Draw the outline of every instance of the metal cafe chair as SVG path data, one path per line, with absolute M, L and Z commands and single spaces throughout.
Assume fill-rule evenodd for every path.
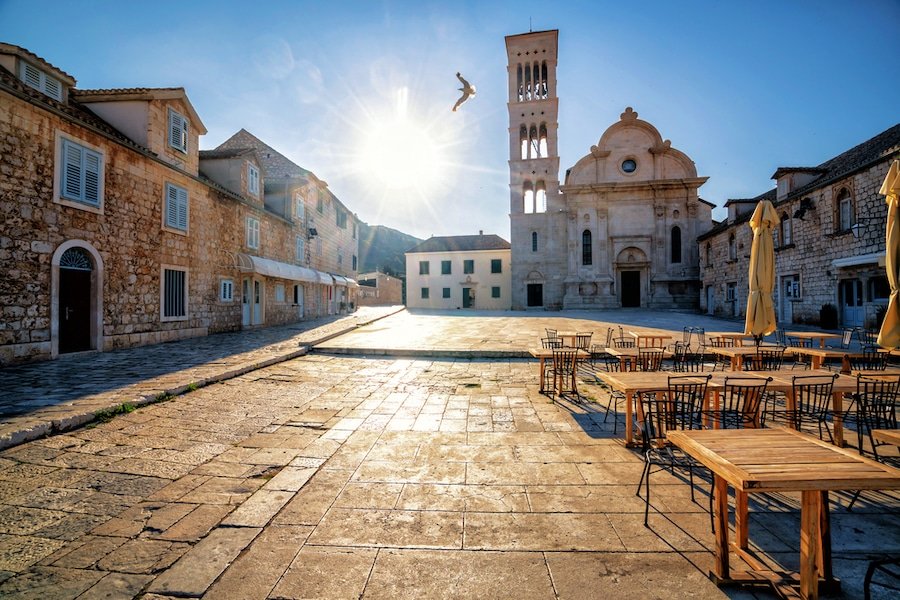
M 773 421 L 785 423 L 801 432 L 805 425 L 817 424 L 820 439 L 823 439 L 823 429 L 828 434 L 828 438 L 833 444 L 833 436 L 827 422 L 833 401 L 832 392 L 834 382 L 839 374 L 827 375 L 795 376 L 792 379 L 792 395 L 794 403 L 794 409 L 782 408 L 773 408 L 768 412 Z
M 541 338 L 542 346 L 545 349 L 559 349 L 563 346 L 561 338 L 551 338 Z
M 778 346 L 776 347 L 758 347 L 756 354 L 749 357 L 750 361 L 745 366 L 745 370 L 758 371 L 775 371 L 781 369 L 786 348 Z
M 725 377 L 724 387 L 719 397 L 719 408 L 710 410 L 708 414 L 711 419 L 717 421 L 720 427 L 729 429 L 744 428 L 758 428 L 761 424 L 760 412 L 766 393 L 767 386 L 774 378 L 768 377 L 764 379 L 755 377 Z
M 645 505 L 644 526 L 648 527 L 648 520 L 650 501 L 650 477 L 655 466 L 658 470 L 686 469 L 689 473 L 692 501 L 695 501 L 693 483 L 693 473 L 695 468 L 703 468 L 701 464 L 667 441 L 668 431 L 702 428 L 702 407 L 711 375 L 704 376 L 669 376 L 667 392 L 638 392 L 638 403 L 642 412 L 642 419 L 641 423 L 644 466 L 636 492 L 636 496 L 641 497 L 641 486 L 645 488 Z
M 791 370 L 799 367 L 807 370 L 811 369 L 812 361 L 812 357 L 804 354 L 794 354 L 793 361 L 791 365 Z M 787 336 L 786 338 L 789 346 L 795 348 L 807 348 L 811 347 L 811 340 L 803 339 Z
M 553 378 L 553 392 L 561 395 L 568 390 L 577 396 L 576 370 L 577 354 L 577 349 L 563 349 L 553 349 L 553 363 L 550 371 Z
M 879 452 L 879 448 L 893 445 L 873 438 L 872 431 L 876 429 L 897 429 L 898 423 L 897 412 L 900 393 L 900 375 L 892 376 L 882 375 L 870 377 L 859 375 L 857 379 L 857 390 L 853 397 L 856 410 L 857 449 L 860 454 L 894 467 L 900 467 L 900 456 Z M 848 512 L 852 507 L 860 493 L 856 491 L 848 506 Z
M 657 371 L 661 370 L 664 354 L 663 348 L 639 348 L 635 370 L 646 371 Z
M 885 370 L 887 366 L 887 358 L 888 354 L 885 352 L 880 352 L 878 346 L 863 346 L 859 354 L 849 354 L 845 355 L 849 363 L 852 370 Z
M 613 348 L 632 348 L 636 347 L 636 339 L 629 337 L 621 337 L 613 339 Z
M 705 367 L 702 353 L 693 352 L 690 347 L 683 342 L 676 342 L 673 360 L 673 370 L 676 372 L 702 372 Z

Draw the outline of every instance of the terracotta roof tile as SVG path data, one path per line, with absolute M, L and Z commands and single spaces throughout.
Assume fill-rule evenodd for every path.
M 408 250 L 407 253 L 424 252 L 476 251 L 510 249 L 510 243 L 494 234 L 476 235 L 455 236 L 433 237 Z

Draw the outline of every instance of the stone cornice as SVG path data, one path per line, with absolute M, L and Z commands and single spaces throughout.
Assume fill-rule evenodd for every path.
M 627 191 L 643 189 L 651 189 L 655 191 L 678 189 L 697 189 L 707 181 L 709 177 L 699 177 L 695 178 L 656 180 L 609 182 L 603 183 L 560 185 L 560 191 L 564 193 L 589 193 Z

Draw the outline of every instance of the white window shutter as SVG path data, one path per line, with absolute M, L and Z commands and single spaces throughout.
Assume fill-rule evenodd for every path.
M 100 155 L 89 150 L 83 150 L 84 162 L 84 201 L 96 205 L 100 203 L 101 169 L 101 159 Z
M 41 90 L 41 71 L 32 65 L 23 62 L 22 73 L 22 77 L 26 84 L 36 89 Z
M 57 100 L 62 100 L 62 88 L 60 82 L 53 78 L 45 75 L 44 80 L 44 90 L 47 95 Z
M 172 185 L 167 183 L 166 219 L 166 225 L 170 227 L 177 227 L 178 208 L 177 207 L 178 202 L 177 193 L 177 189 Z
M 68 198 L 76 200 L 82 200 L 81 184 L 82 176 L 82 150 L 79 146 L 64 140 L 63 147 L 62 195 Z
M 177 219 L 178 227 L 184 230 L 187 230 L 188 224 L 188 195 L 186 189 L 177 188 L 178 208 L 178 215 Z
M 187 121 L 183 116 L 176 112 L 170 110 L 169 115 L 169 145 L 185 152 L 187 151 Z

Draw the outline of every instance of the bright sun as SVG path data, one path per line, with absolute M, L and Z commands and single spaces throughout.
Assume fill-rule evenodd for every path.
M 441 157 L 438 144 L 424 125 L 415 122 L 407 116 L 406 105 L 406 89 L 402 88 L 397 94 L 396 113 L 390 118 L 373 124 L 366 133 L 362 150 L 362 161 L 364 170 L 375 177 L 388 188 L 399 189 L 414 187 L 422 191 L 428 190 L 436 183 L 440 176 Z

